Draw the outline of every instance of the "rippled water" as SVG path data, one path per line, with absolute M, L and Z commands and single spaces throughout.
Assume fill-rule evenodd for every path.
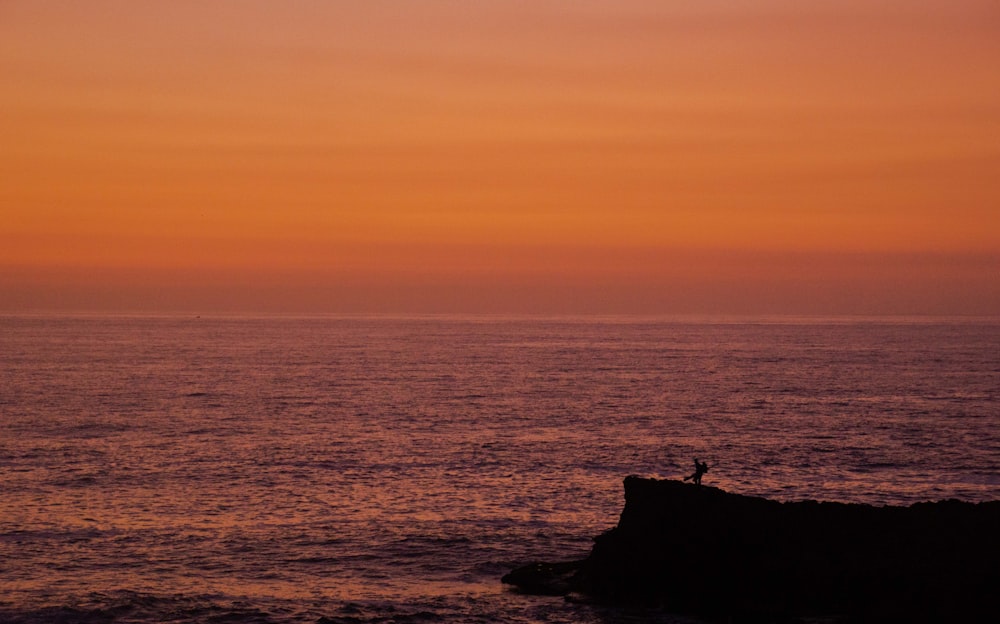
M 669 614 L 621 612 L 508 593 L 497 579 L 526 560 L 577 558 L 589 551 L 591 537 L 614 525 L 622 506 L 621 479 L 630 473 L 674 478 L 689 473 L 694 455 L 713 466 L 704 481 L 731 491 L 790 499 L 812 498 L 897 504 L 954 497 L 972 501 L 1000 499 L 1000 322 L 965 320 L 710 321 L 452 318 L 77 318 L 0 317 L 0 622 L 318 622 L 564 622 L 683 621 Z

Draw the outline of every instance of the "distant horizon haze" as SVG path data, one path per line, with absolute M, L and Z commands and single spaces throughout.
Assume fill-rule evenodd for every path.
M 0 273 L 0 313 L 109 313 L 366 314 L 456 314 L 796 316 L 998 316 L 1000 306 L 1000 261 L 987 256 L 954 255 L 937 267 L 932 259 L 908 256 L 869 255 L 847 262 L 807 255 L 777 266 L 775 259 L 729 265 L 729 271 L 713 273 L 711 267 L 667 265 L 635 270 L 592 274 L 523 273 L 477 270 L 443 273 L 412 267 L 376 273 L 265 268 L 199 269 L 195 267 L 117 268 L 20 267 Z

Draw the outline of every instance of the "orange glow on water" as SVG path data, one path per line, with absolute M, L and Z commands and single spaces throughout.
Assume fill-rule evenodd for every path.
M 275 293 L 253 287 L 274 278 L 288 310 L 595 311 L 809 311 L 994 313 L 1000 309 L 1000 152 L 1000 12 L 987 1 L 884 3 L 853 2 L 662 3 L 634 0 L 616 3 L 376 3 L 279 6 L 264 2 L 177 4 L 68 3 L 44 8 L 25 1 L 0 6 L 0 171 L 0 276 L 6 308 L 258 308 Z M 219 282 L 245 285 L 227 296 L 211 295 Z M 532 303 L 545 291 L 564 293 L 549 303 Z M 164 294 L 152 302 L 134 282 Z M 727 304 L 734 283 L 748 291 Z M 437 300 L 405 291 L 450 293 Z M 336 291 L 333 298 L 316 298 L 316 289 Z M 607 280 L 616 286 L 609 308 Z

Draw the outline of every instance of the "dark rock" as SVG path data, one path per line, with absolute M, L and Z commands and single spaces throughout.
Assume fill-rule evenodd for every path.
M 719 489 L 673 481 L 629 477 L 625 479 L 625 505 L 617 527 L 596 538 L 591 554 L 564 583 L 547 585 L 562 594 L 575 592 L 607 604 L 660 606 L 674 612 L 773 621 L 804 615 L 841 615 L 856 621 L 943 621 L 993 619 L 998 606 L 993 597 L 1000 586 L 1000 502 L 972 504 L 952 500 L 899 507 L 807 501 L 782 503 L 761 498 L 730 494 Z M 546 585 L 535 580 L 522 584 L 520 579 L 532 576 L 510 574 L 504 579 L 526 591 Z M 544 571 L 549 564 L 534 564 Z
M 565 596 L 572 590 L 572 580 L 584 561 L 571 561 L 573 562 L 551 563 L 536 562 L 517 568 L 501 578 L 502 582 L 512 585 L 524 593 L 536 595 Z

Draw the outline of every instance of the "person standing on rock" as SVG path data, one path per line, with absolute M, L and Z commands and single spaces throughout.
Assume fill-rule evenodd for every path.
M 683 481 L 692 480 L 695 485 L 701 485 L 702 476 L 709 470 L 707 463 L 700 462 L 697 458 L 694 459 L 695 467 L 695 472 L 691 475 L 684 477 Z

